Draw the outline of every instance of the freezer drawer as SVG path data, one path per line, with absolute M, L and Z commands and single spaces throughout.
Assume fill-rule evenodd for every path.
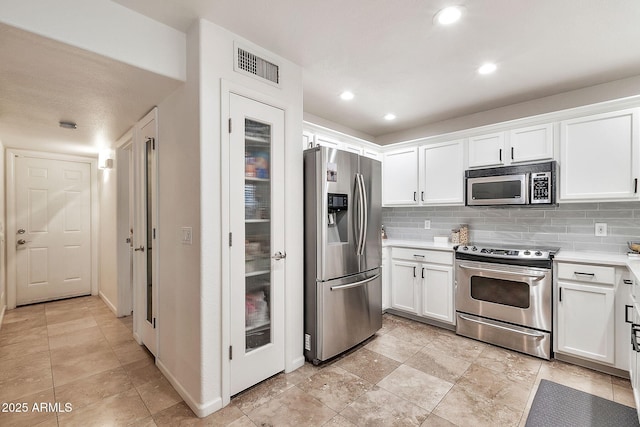
M 382 289 L 381 270 L 378 268 L 370 272 L 336 280 L 316 283 L 317 301 L 317 320 L 316 337 L 306 330 L 305 343 L 305 357 L 315 363 L 326 360 L 339 354 L 358 344 L 373 335 L 382 325 Z

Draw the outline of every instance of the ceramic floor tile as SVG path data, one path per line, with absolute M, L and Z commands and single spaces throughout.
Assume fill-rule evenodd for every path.
M 456 381 L 470 366 L 471 362 L 464 360 L 442 351 L 433 344 L 426 346 L 412 357 L 406 361 L 406 365 L 410 366 L 421 371 L 433 376 L 452 383 Z
M 88 321 L 93 319 L 89 310 L 85 307 L 79 309 L 69 310 L 61 309 L 57 309 L 54 311 L 46 310 L 46 317 L 47 325 L 50 326 L 59 323 L 63 323 L 76 320 L 80 320 L 85 319 Z
M 357 351 L 336 362 L 336 365 L 356 375 L 373 384 L 375 384 L 385 377 L 398 367 L 401 363 L 365 348 L 362 348 Z
M 285 374 L 278 374 L 240 393 L 232 398 L 231 402 L 247 414 L 256 408 L 264 404 L 275 397 L 294 386 L 294 384 L 290 382 Z
M 457 427 L 457 425 L 449 421 L 434 414 L 430 414 L 426 420 L 422 423 L 421 427 Z
M 8 359 L 22 358 L 26 355 L 49 351 L 49 345 L 47 339 L 37 336 L 32 339 L 27 341 L 21 341 L 16 343 L 0 345 L 0 366 Z
M 138 387 L 146 383 L 162 379 L 164 376 L 161 371 L 157 367 L 153 359 L 148 358 L 146 359 L 142 359 L 132 363 L 124 365 L 123 366 L 134 386 Z
M 339 414 L 330 419 L 325 425 L 324 423 L 324 427 L 357 427 L 357 425 L 353 423 L 346 418 Z
M 157 427 L 157 425 L 151 416 L 137 421 L 133 423 L 127 425 L 127 427 Z
M 18 343 L 28 341 L 34 342 L 41 341 L 47 342 L 47 329 L 45 325 L 40 326 L 32 328 L 23 331 L 5 332 L 4 325 L 0 331 L 0 347 L 4 346 Z
M 482 353 L 478 356 L 474 363 L 488 368 L 505 375 L 509 379 L 531 386 L 533 385 L 542 364 L 542 359 L 536 358 L 498 347 L 490 346 L 486 346 Z
M 541 365 L 540 373 L 537 380 L 546 379 L 573 388 L 602 397 L 609 400 L 613 399 L 613 389 L 611 376 L 556 360 Z
M 48 324 L 47 328 L 49 337 L 56 336 L 71 333 L 85 329 L 95 327 L 99 326 L 98 325 L 92 316 L 88 316 L 72 320 L 52 324 Z
M 42 314 L 29 312 L 28 314 L 14 316 L 7 319 L 8 315 L 4 317 L 1 331 L 3 335 L 6 334 L 15 334 L 28 331 L 40 327 L 46 327 L 46 317 Z
M 91 351 L 91 348 L 95 347 L 96 349 L 101 346 L 108 346 L 108 343 L 101 331 L 97 326 L 87 328 L 63 334 L 52 336 L 49 337 L 49 347 L 52 352 L 59 352 L 68 351 L 72 353 L 79 351 Z
M 315 398 L 333 410 L 339 412 L 364 393 L 372 389 L 373 385 L 359 377 L 348 372 L 337 366 L 330 366 L 321 370 L 297 385 L 302 390 Z
M 306 363 L 301 367 L 292 372 L 284 374 L 285 379 L 288 384 L 296 385 L 310 377 L 312 375 L 319 371 L 320 368 L 315 366 L 308 362 L 304 362 Z
M 145 383 L 137 387 L 137 391 L 151 414 L 154 414 L 172 406 L 182 401 L 182 399 L 165 377 L 157 380 Z
M 67 413 L 58 414 L 58 422 L 61 427 L 72 426 L 86 427 L 93 426 L 126 426 L 130 424 L 149 417 L 150 414 L 140 397 L 135 389 L 98 401 L 92 404 Z
M 515 382 L 500 374 L 492 370 L 479 365 L 473 364 L 458 381 L 456 385 L 463 387 L 475 394 L 483 397 L 495 404 L 505 405 L 517 411 L 521 411 L 525 406 L 529 397 L 530 391 L 530 387 L 519 382 Z
M 408 401 L 429 411 L 432 411 L 453 386 L 453 384 L 436 377 L 430 375 L 406 365 L 402 365 L 378 383 L 378 386 Z
M 3 362 L 0 371 L 0 402 L 8 401 L 12 401 L 20 397 L 44 391 L 53 387 L 52 372 L 49 352 L 43 352 L 27 355 L 21 358 L 10 359 Z
M 33 426 L 42 423 L 55 423 L 52 425 L 57 425 L 57 420 L 56 413 L 37 409 L 34 411 L 34 405 L 39 408 L 41 403 L 54 403 L 54 393 L 52 388 L 40 392 L 11 400 L 2 400 L 3 406 L 0 412 L 0 425 L 4 427 Z M 6 408 L 4 406 L 5 401 L 13 405 Z M 5 412 L 5 408 L 10 410 Z
M 436 349 L 453 357 L 471 362 L 475 361 L 483 352 L 488 347 L 488 345 L 475 340 L 460 336 L 451 331 L 443 331 L 436 335 L 433 339 L 427 346 L 428 347 Z
M 383 317 L 382 325 L 381 329 L 376 332 L 376 334 L 383 335 L 387 333 L 393 329 L 403 324 L 407 323 L 407 320 L 400 317 L 389 314 L 384 314 Z
M 116 356 L 119 360 L 122 365 L 127 364 L 135 362 L 141 360 L 149 359 L 153 357 L 149 352 L 144 346 L 138 344 L 135 340 L 131 340 L 131 341 L 111 346 Z
M 520 421 L 522 414 L 522 410 L 517 411 L 505 405 L 496 404 L 475 393 L 468 389 L 456 384 L 435 409 L 433 412 L 436 416 L 447 420 L 454 424 L 462 426 L 494 427 L 499 426 L 516 426 Z
M 418 352 L 423 346 L 411 343 L 398 338 L 389 334 L 384 334 L 386 335 L 377 336 L 364 347 L 371 351 L 376 352 L 396 361 L 403 363 Z
M 293 426 L 297 427 L 308 426 L 319 426 L 324 424 L 336 415 L 336 412 L 326 406 L 319 401 L 295 386 L 294 386 L 247 414 L 250 419 L 257 425 L 265 426 L 269 425 L 274 426 Z
M 339 414 L 358 426 L 364 425 L 374 427 L 401 426 L 420 426 L 427 418 L 430 412 L 381 388 L 377 388 L 364 394 L 357 400 L 349 405 Z
M 100 400 L 132 389 L 133 385 L 124 369 L 117 367 L 117 368 L 102 372 L 55 388 L 56 399 L 58 402 L 71 403 L 74 408 L 80 408 L 96 402 Z
M 388 332 L 387 335 L 391 335 L 407 342 L 423 346 L 433 341 L 439 334 L 438 330 L 439 328 L 418 322 L 406 322 L 399 324 Z
M 613 384 L 613 401 L 635 408 L 635 402 L 632 388 L 628 388 Z
M 71 354 L 66 350 L 58 352 L 51 352 L 51 365 L 53 372 L 54 383 L 56 387 L 81 379 L 88 377 L 92 375 L 119 367 L 120 363 L 113 352 L 107 347 L 101 347 L 94 351 Z

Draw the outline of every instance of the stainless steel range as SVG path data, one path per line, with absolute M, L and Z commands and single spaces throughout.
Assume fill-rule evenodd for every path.
M 552 330 L 552 263 L 554 255 L 560 249 L 545 247 L 520 247 L 500 245 L 478 245 L 459 245 L 455 251 L 456 297 L 456 333 L 465 336 L 546 359 L 551 358 Z

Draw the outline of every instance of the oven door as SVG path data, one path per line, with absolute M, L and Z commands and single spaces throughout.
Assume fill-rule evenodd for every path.
M 551 270 L 542 268 L 512 266 L 492 263 L 456 260 L 456 307 L 457 311 L 545 331 L 551 331 L 552 325 L 551 307 L 552 277 Z
M 467 178 L 467 191 L 466 204 L 470 206 L 479 205 L 515 205 L 528 204 L 529 196 L 528 174 L 523 174 L 483 177 Z

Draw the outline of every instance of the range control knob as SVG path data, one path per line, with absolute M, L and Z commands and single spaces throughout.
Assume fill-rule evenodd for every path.
M 536 251 L 535 254 L 537 256 L 542 256 L 542 252 L 540 251 Z
M 472 249 L 472 251 L 477 251 L 477 247 L 475 246 L 473 246 Z
M 462 249 L 466 251 L 467 249 L 468 251 L 468 247 L 466 246 L 465 245 Z
M 525 255 L 529 255 L 532 253 L 528 250 L 525 250 L 523 254 Z

